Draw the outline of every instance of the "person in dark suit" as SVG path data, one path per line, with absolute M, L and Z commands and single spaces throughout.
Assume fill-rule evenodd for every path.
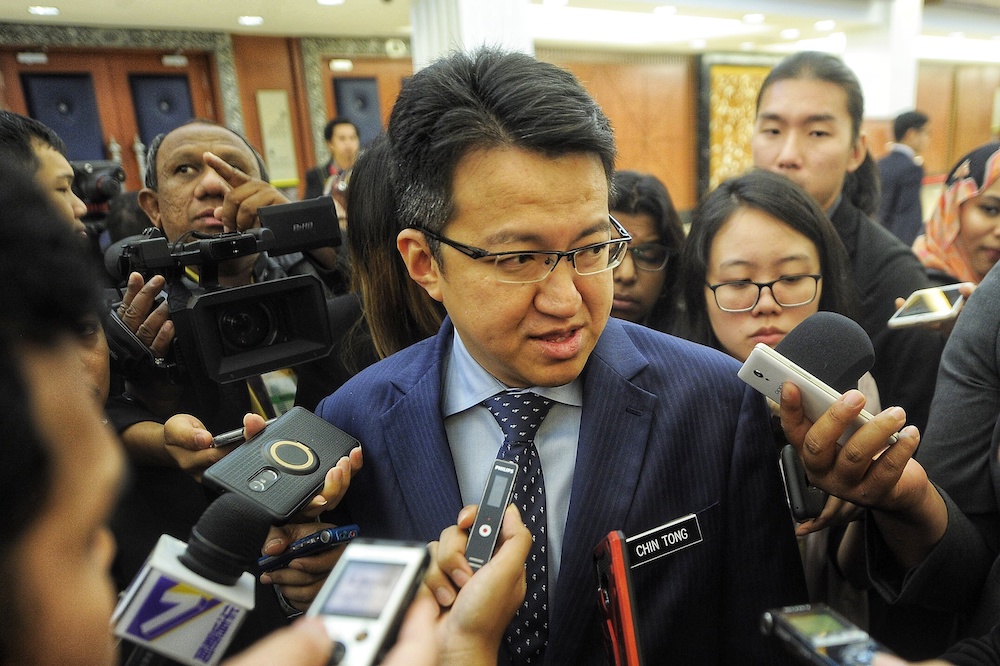
M 330 120 L 324 128 L 324 138 L 329 149 L 330 161 L 309 170 L 306 175 L 306 188 L 303 198 L 308 199 L 330 194 L 337 200 L 337 193 L 342 193 L 346 190 L 350 172 L 357 158 L 361 146 L 356 126 L 346 118 L 338 116 Z
M 905 244 L 911 246 L 918 235 L 922 234 L 924 222 L 921 200 L 921 191 L 924 172 L 920 155 L 927 145 L 930 136 L 929 117 L 921 111 L 908 111 L 896 117 L 893 128 L 895 142 L 887 155 L 877 162 L 881 185 L 880 201 L 877 216 L 877 220 Z
M 764 609 L 805 600 L 804 581 L 775 463 L 766 402 L 737 378 L 738 363 L 720 352 L 609 317 L 614 293 L 612 271 L 624 257 L 630 237 L 608 212 L 615 148 L 608 118 L 570 73 L 526 55 L 486 49 L 454 54 L 423 69 L 404 84 L 387 128 L 392 176 L 382 181 L 400 213 L 397 247 L 411 278 L 449 313 L 437 334 L 363 370 L 317 407 L 318 414 L 364 442 L 366 463 L 332 517 L 357 522 L 368 536 L 427 540 L 452 523 L 460 506 L 477 503 L 504 437 L 488 406 L 494 397 L 547 402 L 550 409 L 529 447 L 516 487 L 538 489 L 531 502 L 516 501 L 540 551 L 528 559 L 529 593 L 497 658 L 502 663 L 542 663 L 605 664 L 592 551 L 611 530 L 637 539 L 631 550 L 640 640 L 649 663 L 726 664 L 791 663 L 781 647 L 760 634 L 757 623 Z M 437 563 L 451 578 L 434 589 L 444 604 L 475 575 L 460 553 Z M 533 620 L 538 612 L 540 643 L 518 651 L 517 623 Z

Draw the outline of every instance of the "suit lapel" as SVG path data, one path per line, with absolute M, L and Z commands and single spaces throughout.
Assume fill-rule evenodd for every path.
M 436 540 L 444 527 L 454 524 L 462 504 L 455 468 L 440 412 L 442 360 L 450 347 L 452 327 L 447 323 L 437 334 L 432 350 L 425 362 L 411 365 L 406 373 L 393 382 L 403 395 L 392 407 L 379 417 L 386 436 L 387 452 L 414 533 L 419 539 Z
M 597 611 L 596 580 L 592 556 L 593 549 L 609 531 L 624 528 L 638 483 L 655 407 L 659 398 L 631 382 L 631 378 L 648 365 L 646 358 L 637 350 L 620 323 L 613 319 L 608 324 L 585 370 L 584 389 L 584 405 L 570 507 L 564 538 L 556 597 L 559 610 L 550 620 L 550 645 L 573 645 L 567 635 L 578 633 L 578 627 Z

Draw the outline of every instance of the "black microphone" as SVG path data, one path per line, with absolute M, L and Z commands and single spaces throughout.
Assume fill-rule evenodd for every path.
M 112 616 L 112 622 L 116 636 L 136 644 L 129 663 L 151 663 L 150 652 L 184 664 L 211 666 L 219 661 L 248 613 L 254 608 L 255 577 L 248 572 L 256 562 L 270 526 L 268 515 L 254 503 L 236 494 L 230 493 L 221 496 L 210 505 L 193 529 L 187 544 L 163 534 L 142 569 L 123 594 Z
M 774 350 L 838 392 L 843 393 L 852 388 L 856 388 L 860 377 L 870 370 L 875 360 L 875 353 L 870 337 L 859 324 L 847 317 L 834 312 L 820 311 L 808 317 L 795 327 L 775 346 Z

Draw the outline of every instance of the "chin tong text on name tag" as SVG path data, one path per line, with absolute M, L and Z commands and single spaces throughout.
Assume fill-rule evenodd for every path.
M 701 542 L 703 538 L 697 516 L 692 513 L 653 529 L 626 539 L 626 544 L 633 569 Z

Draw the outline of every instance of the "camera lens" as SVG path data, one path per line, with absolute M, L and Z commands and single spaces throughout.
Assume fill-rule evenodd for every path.
M 271 309 L 264 304 L 244 304 L 240 308 L 223 312 L 219 316 L 218 322 L 224 342 L 238 349 L 252 349 L 272 344 L 277 336 L 276 318 Z

